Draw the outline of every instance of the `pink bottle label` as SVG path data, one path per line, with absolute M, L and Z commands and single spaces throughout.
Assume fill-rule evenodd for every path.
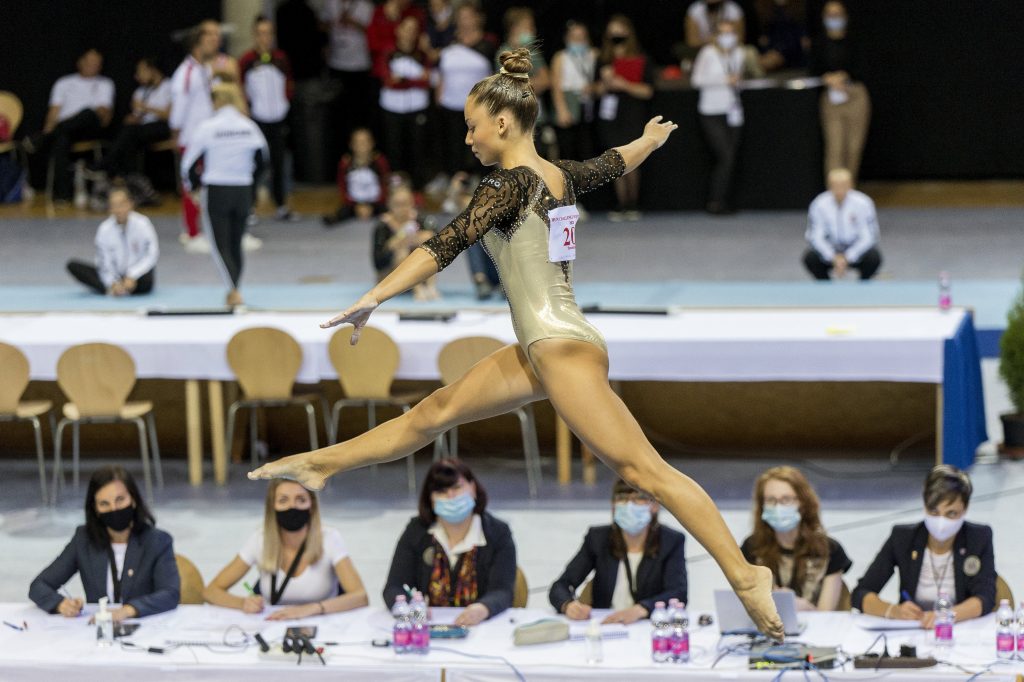
M 411 635 L 408 630 L 398 630 L 393 633 L 394 647 L 404 647 L 410 645 Z
M 937 641 L 951 641 L 953 638 L 953 627 L 951 623 L 940 623 L 935 625 L 935 637 Z
M 411 637 L 411 644 L 416 648 L 427 648 L 429 645 L 429 629 L 425 628 L 422 628 L 417 630 L 413 630 Z
M 1017 636 L 1017 651 L 1024 653 L 1024 633 L 1022 633 Z
M 952 304 L 951 295 L 947 294 L 940 294 L 939 301 L 939 308 L 943 310 L 947 310 L 951 308 Z
M 996 635 L 996 646 L 997 652 L 1001 652 L 1006 653 L 1014 651 L 1014 635 L 1007 633 L 1001 633 Z
M 688 654 L 690 649 L 688 633 L 679 638 L 673 638 L 672 645 L 672 653 L 677 656 L 681 654 Z
M 668 653 L 671 649 L 671 643 L 668 638 L 659 637 L 652 639 L 652 651 L 656 653 Z

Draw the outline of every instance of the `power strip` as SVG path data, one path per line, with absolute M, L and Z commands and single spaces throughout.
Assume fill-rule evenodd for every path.
M 273 643 L 267 652 L 260 651 L 257 656 L 262 660 L 281 662 L 296 664 L 298 661 L 298 654 L 294 652 L 284 652 L 280 643 Z M 321 665 L 320 659 L 314 654 L 303 654 L 301 664 L 311 664 Z M 325 662 L 329 657 L 329 653 L 325 652 L 321 654 Z
M 895 669 L 911 669 L 931 667 L 937 665 L 936 659 L 929 657 L 925 658 L 909 657 L 898 657 L 871 655 L 862 655 L 854 657 L 854 668 L 861 669 L 882 669 L 886 668 Z

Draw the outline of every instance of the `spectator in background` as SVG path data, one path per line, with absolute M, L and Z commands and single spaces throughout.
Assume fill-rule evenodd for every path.
M 791 590 L 795 593 L 798 611 L 818 610 L 829 611 L 837 610 L 843 587 L 842 577 L 853 564 L 839 543 L 827 535 L 820 519 L 820 501 L 812 486 L 798 469 L 788 466 L 769 468 L 759 476 L 754 486 L 754 532 L 744 540 L 741 550 L 749 563 L 768 567 L 772 572 L 775 589 Z
M 803 19 L 804 15 L 804 0 L 761 0 L 758 7 L 763 29 L 757 43 L 760 54 L 760 64 L 764 71 L 769 72 L 792 69 L 803 69 L 807 62 L 807 51 L 810 45 Z
M 813 200 L 809 210 L 806 239 L 810 246 L 804 254 L 803 261 L 808 271 L 818 280 L 829 280 L 831 271 L 838 277 L 843 277 L 849 268 L 858 269 L 862 280 L 867 280 L 874 276 L 881 264 L 881 255 L 878 249 L 879 229 L 874 202 L 865 194 L 853 189 L 853 176 L 848 170 L 840 168 L 830 171 L 828 178 L 828 189 Z
M 868 91 L 861 81 L 861 60 L 857 48 L 847 35 L 848 16 L 844 4 L 834 0 L 826 3 L 823 12 L 824 33 L 813 43 L 810 61 L 810 73 L 823 79 L 826 89 L 821 99 L 821 119 L 825 142 L 825 174 L 836 168 L 847 168 L 856 182 L 858 177 L 861 158 L 870 122 L 871 103 Z
M 343 221 L 353 218 L 367 219 L 382 212 L 387 205 L 388 181 L 391 171 L 387 159 L 375 149 L 375 141 L 372 133 L 367 128 L 357 128 L 350 137 L 350 152 L 342 156 L 338 164 L 337 177 L 340 205 L 334 213 L 323 216 L 324 227 L 332 227 Z
M 459 5 L 456 11 L 456 41 L 442 50 L 438 67 L 438 82 L 435 96 L 439 109 L 445 170 L 450 176 L 459 171 L 473 171 L 479 169 L 479 164 L 465 143 L 466 131 L 464 108 L 466 98 L 474 84 L 493 73 L 494 44 L 483 32 L 484 18 L 478 9 L 470 4 Z
M 74 142 L 99 137 L 111 121 L 114 103 L 115 88 L 112 80 L 102 75 L 103 57 L 97 49 L 89 49 L 79 57 L 76 64 L 77 72 L 60 78 L 54 84 L 51 90 L 48 109 L 42 132 L 24 139 L 23 146 L 28 153 L 48 153 L 54 170 L 53 185 L 53 199 L 58 202 L 66 202 L 72 198 L 72 184 L 69 166 L 71 147 Z
M 598 130 L 601 143 L 605 149 L 626 144 L 635 137 L 635 131 L 644 128 L 650 116 L 649 101 L 653 95 L 654 68 L 652 62 L 642 51 L 632 21 L 622 14 L 612 15 L 606 28 L 599 63 L 600 89 L 602 93 L 598 109 Z M 641 174 L 635 170 L 615 179 L 614 184 L 617 201 L 617 210 L 609 212 L 611 221 L 639 220 L 641 216 L 638 207 Z
M 378 283 L 382 280 L 415 249 L 434 236 L 433 232 L 423 228 L 419 221 L 413 194 L 410 188 L 404 185 L 399 185 L 390 192 L 388 200 L 388 211 L 382 214 L 373 232 L 373 242 L 372 255 Z M 436 300 L 441 298 L 436 286 L 436 276 L 412 288 L 414 297 L 418 301 Z
M 436 63 L 440 56 L 440 51 L 452 43 L 455 39 L 455 33 L 454 8 L 451 0 L 429 0 L 422 48 L 428 55 L 431 61 Z
M 719 21 L 714 43 L 706 45 L 698 53 L 691 76 L 691 84 L 701 90 L 698 105 L 702 130 L 714 158 L 711 176 L 707 211 L 712 214 L 725 214 L 733 211 L 730 202 L 736 161 L 744 118 L 744 114 L 739 88 L 740 81 L 744 78 L 747 61 L 735 25 L 729 21 Z
M 593 157 L 593 109 L 598 51 L 592 46 L 586 25 L 575 21 L 569 21 L 565 33 L 565 48 L 554 55 L 551 66 L 552 98 L 560 158 L 571 159 L 587 159 Z
M 730 21 L 738 38 L 738 44 L 743 44 L 745 40 L 745 21 L 743 9 L 733 0 L 697 0 L 688 7 L 685 19 L 685 37 L 687 46 L 693 50 L 698 50 L 702 47 L 713 43 L 716 35 L 716 28 L 721 21 Z
M 522 47 L 530 48 L 533 68 L 529 75 L 531 84 L 539 102 L 543 94 L 550 88 L 551 78 L 547 63 L 542 53 L 536 48 L 537 38 L 537 31 L 534 13 L 532 9 L 525 7 L 511 7 L 505 11 L 503 19 L 505 30 L 505 42 L 499 48 L 494 59 L 495 71 L 501 67 L 499 57 L 503 52 L 510 51 Z M 543 124 L 545 118 L 542 111 L 538 115 L 538 124 Z
M 375 107 L 375 90 L 371 75 L 372 62 L 366 32 L 374 14 L 374 4 L 369 0 L 324 0 L 320 16 L 329 37 L 327 64 L 332 77 L 338 82 L 342 89 L 341 97 L 337 103 L 342 139 L 356 127 L 370 125 Z
M 394 52 L 396 44 L 396 31 L 400 23 L 410 17 L 416 20 L 418 29 L 422 29 L 425 22 L 425 15 L 421 7 L 412 5 L 412 0 L 386 0 L 376 8 L 373 17 L 367 29 L 367 40 L 372 62 L 372 74 L 379 81 L 383 82 L 387 74 L 387 61 L 390 55 Z
M 100 224 L 95 237 L 96 254 L 94 266 L 78 260 L 70 260 L 66 267 L 71 276 L 95 293 L 117 297 L 150 293 L 154 285 L 155 269 L 159 255 L 158 239 L 153 225 L 148 217 L 134 211 L 132 199 L 126 189 L 117 186 L 109 192 L 110 216 Z
M 306 0 L 286 0 L 278 6 L 275 14 L 278 46 L 288 57 L 294 81 L 294 92 L 289 113 L 289 128 L 293 165 L 296 177 L 312 180 L 324 178 L 332 171 L 340 154 L 332 149 L 332 132 L 324 123 L 330 99 L 324 92 L 323 73 L 327 39 L 326 33 L 322 30 L 316 13 Z
M 413 180 L 413 186 L 419 188 L 425 183 L 424 170 L 426 162 L 427 111 L 430 103 L 430 66 L 427 55 L 420 49 L 421 25 L 416 16 L 408 16 L 399 23 L 396 32 L 396 40 L 394 48 L 384 60 L 384 71 L 380 96 L 385 154 L 394 168 L 409 173 Z
M 276 205 L 276 216 L 278 220 L 289 220 L 293 217 L 287 202 L 285 163 L 287 152 L 287 118 L 294 86 L 288 57 L 282 50 L 275 48 L 275 25 L 264 16 L 258 16 L 253 28 L 254 46 L 239 59 L 239 67 L 242 81 L 253 121 L 258 125 L 268 144 L 273 199 Z
M 308 0 L 286 0 L 277 7 L 275 15 L 278 47 L 287 55 L 295 81 L 300 82 L 318 77 L 324 64 L 323 53 L 327 43 L 326 36 L 320 28 L 316 13 L 309 5 Z
M 139 85 L 133 94 L 130 113 L 125 117 L 122 127 L 98 168 L 107 176 L 98 180 L 97 184 L 104 185 L 109 181 L 140 173 L 139 159 L 146 146 L 168 139 L 171 133 L 168 123 L 171 106 L 171 83 L 165 76 L 153 58 L 142 58 L 136 63 L 135 80 Z M 149 189 L 139 199 L 145 203 L 156 203 L 157 196 L 148 180 L 143 177 L 143 182 L 137 181 L 132 184 Z

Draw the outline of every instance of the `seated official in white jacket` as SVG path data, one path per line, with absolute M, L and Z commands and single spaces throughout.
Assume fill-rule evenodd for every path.
M 79 260 L 70 260 L 67 264 L 67 270 L 74 278 L 96 293 L 117 296 L 144 294 L 149 293 L 154 285 L 155 268 L 159 254 L 157 235 L 150 219 L 134 210 L 134 204 L 128 192 L 122 188 L 114 188 L 109 195 L 111 216 L 100 224 L 95 239 L 96 253 L 94 266 Z
M 850 170 L 839 168 L 828 172 L 828 190 L 815 198 L 810 205 L 806 237 L 809 247 L 803 257 L 803 263 L 814 278 L 820 280 L 830 280 L 830 273 L 841 278 L 849 268 L 858 269 L 861 280 L 867 280 L 874 276 L 883 261 L 878 247 L 879 235 L 878 222 L 874 203 L 867 195 L 854 189 Z

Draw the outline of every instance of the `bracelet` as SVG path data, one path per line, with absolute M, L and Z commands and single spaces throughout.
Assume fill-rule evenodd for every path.
M 889 619 L 891 610 L 893 609 L 895 605 L 891 604 L 890 604 L 886 610 L 884 616 L 882 616 L 886 619 Z

